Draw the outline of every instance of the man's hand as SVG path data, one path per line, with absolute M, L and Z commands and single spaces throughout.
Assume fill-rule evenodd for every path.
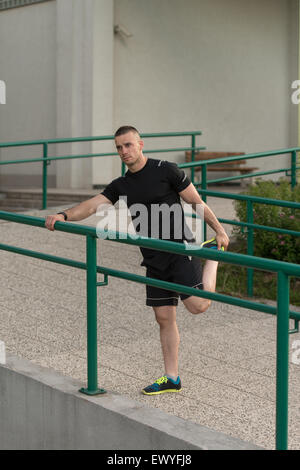
M 216 239 L 218 246 L 218 250 L 222 249 L 220 248 L 223 247 L 224 247 L 225 252 L 226 251 L 229 244 L 229 239 L 225 231 L 223 230 L 221 231 L 216 233 Z
M 229 239 L 224 229 L 212 211 L 207 205 L 201 198 L 193 184 L 191 183 L 186 189 L 179 193 L 182 199 L 189 204 L 192 204 L 194 210 L 203 218 L 203 207 L 204 209 L 204 219 L 207 224 L 215 231 L 216 235 L 216 239 L 218 246 L 219 251 L 223 245 L 225 251 L 229 244 Z
M 54 214 L 56 215 L 51 215 L 47 216 L 45 223 L 45 227 L 51 231 L 53 231 L 55 230 L 54 226 L 57 221 L 59 221 L 64 222 L 65 220 L 63 214 Z

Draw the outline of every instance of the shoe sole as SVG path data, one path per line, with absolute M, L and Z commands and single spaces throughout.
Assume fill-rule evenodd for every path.
M 183 389 L 177 389 L 179 390 L 173 389 L 169 389 L 165 390 L 156 392 L 145 392 L 143 389 L 142 392 L 143 394 L 148 395 L 157 395 L 165 393 L 176 393 L 181 391 Z
M 201 245 L 201 249 L 202 247 L 204 248 L 210 243 L 214 241 L 216 241 L 216 239 L 214 238 L 207 240 L 203 243 Z
M 203 244 L 201 245 L 201 249 L 202 247 L 205 248 L 206 246 L 207 245 L 213 241 L 215 241 L 215 238 L 211 238 L 213 239 L 208 240 Z M 212 246 L 214 247 L 209 247 L 210 249 L 214 249 L 218 250 L 217 246 Z M 225 251 L 223 245 L 220 250 L 223 251 Z

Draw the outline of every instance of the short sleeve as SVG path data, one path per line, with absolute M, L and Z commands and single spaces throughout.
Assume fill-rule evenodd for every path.
M 113 180 L 104 190 L 101 194 L 103 195 L 113 203 L 111 204 L 115 204 L 118 201 L 119 197 L 119 192 L 117 188 L 117 185 L 116 180 Z
M 168 180 L 175 191 L 179 193 L 180 192 L 187 188 L 191 183 L 190 179 L 188 177 L 183 170 L 182 170 L 174 163 L 165 161 L 165 169 L 167 177 Z

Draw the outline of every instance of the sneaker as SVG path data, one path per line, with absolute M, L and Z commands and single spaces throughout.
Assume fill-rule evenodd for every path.
M 200 245 L 200 248 L 209 248 L 213 249 L 218 250 L 218 247 L 217 242 L 215 238 L 212 238 L 212 239 L 205 241 Z M 224 247 L 222 245 L 221 250 L 222 251 L 224 251 Z
M 177 392 L 181 391 L 181 382 L 179 376 L 177 379 L 177 383 L 172 380 L 173 379 L 168 379 L 167 376 L 163 376 L 155 381 L 153 384 L 147 387 L 142 390 L 142 393 L 146 395 L 156 395 L 164 393 L 173 392 Z

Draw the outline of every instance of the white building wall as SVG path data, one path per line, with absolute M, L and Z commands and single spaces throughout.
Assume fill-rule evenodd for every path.
M 297 78 L 297 63 L 295 59 L 297 48 L 297 37 L 295 33 L 297 22 L 297 2 L 282 0 L 195 0 L 115 0 L 115 24 L 120 22 L 134 35 L 127 39 L 115 39 L 115 126 L 131 121 L 143 132 L 159 131 L 202 130 L 204 135 L 196 141 L 211 150 L 255 152 L 286 147 L 297 144 L 297 120 L 290 100 L 292 80 Z M 270 169 L 282 166 L 284 160 L 280 157 L 275 161 L 256 160 L 254 164 Z M 182 162 L 183 156 L 178 155 L 177 160 Z M 294 121 L 289 119 L 294 113 Z
M 113 105 L 114 101 L 114 34 L 113 30 L 114 18 L 114 2 L 110 0 L 95 0 L 93 31 L 94 30 L 93 41 L 93 114 L 92 135 L 113 135 L 115 131 L 114 126 L 114 109 Z M 93 185 L 108 183 L 116 176 L 120 175 L 120 165 L 118 157 L 103 157 L 93 159 L 92 176 Z M 113 141 L 108 142 L 94 143 L 92 147 L 93 153 L 107 153 L 116 152 Z
M 54 0 L 42 3 L 14 9 L 0 11 L 0 79 L 6 82 L 6 104 L 0 106 L 0 142 L 46 139 L 56 137 L 56 102 L 55 98 L 56 88 L 56 4 Z M 0 183 L 26 186 L 34 181 L 41 185 L 41 163 L 33 163 L 26 165 L 0 166 Z M 37 158 L 42 156 L 42 148 L 29 148 L 0 150 L 0 160 L 11 160 L 30 157 Z M 54 183 L 55 164 L 53 162 L 49 168 L 49 181 Z
M 134 125 L 142 132 L 201 130 L 203 134 L 196 142 L 213 150 L 254 152 L 297 145 L 297 110 L 290 100 L 292 80 L 298 79 L 298 0 L 184 0 L 51 0 L 43 3 L 0 12 L 0 79 L 5 81 L 7 86 L 7 103 L 0 106 L 0 142 L 8 141 L 112 134 L 118 126 L 129 123 Z M 51 164 L 49 168 L 49 183 L 64 187 L 82 188 L 106 183 L 120 174 L 120 164 L 117 158 L 75 160 Z M 0 167 L 0 181 L 40 185 L 41 164 Z M 50 154 L 77 154 L 87 152 L 101 152 L 113 150 L 112 144 L 95 144 L 54 145 L 49 149 Z M 0 150 L 0 159 L 42 156 L 42 149 Z M 147 141 L 146 148 L 183 146 L 191 144 L 186 138 Z M 275 161 L 258 160 L 254 163 L 267 169 L 283 166 L 285 158 L 278 157 Z M 134 36 L 127 38 L 113 34 L 113 24 L 123 24 Z M 182 153 L 163 157 L 179 161 L 184 158 Z
M 93 64 L 92 60 L 93 34 L 92 24 L 94 0 L 56 0 L 57 39 L 56 54 L 57 59 L 56 76 L 56 99 L 57 103 L 56 132 L 58 138 L 71 137 L 82 137 L 91 135 L 92 115 L 92 70 Z M 76 159 L 57 162 L 57 187 L 80 188 L 90 187 L 91 183 L 91 169 L 92 165 L 90 159 Z M 91 152 L 91 143 L 74 143 L 58 145 L 60 155 L 78 155 Z

